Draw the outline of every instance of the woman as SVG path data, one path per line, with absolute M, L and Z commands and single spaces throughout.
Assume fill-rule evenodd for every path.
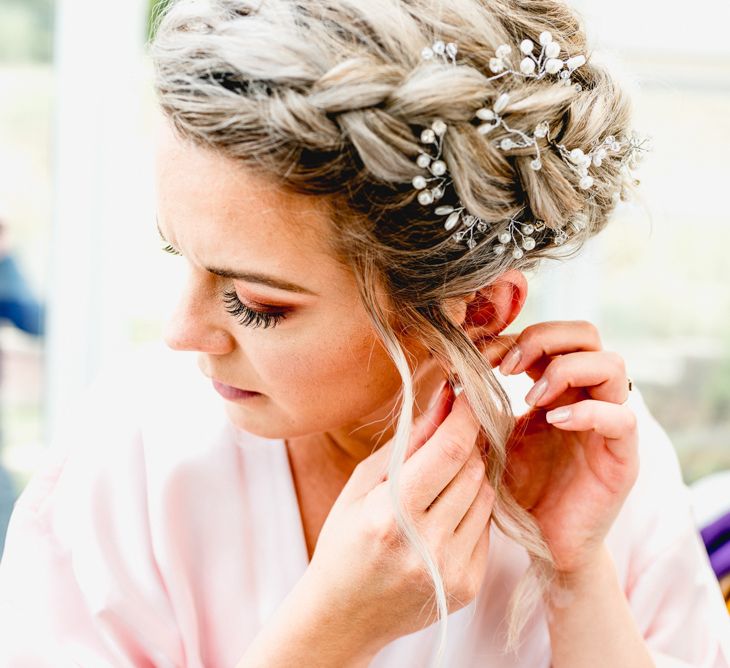
M 570 10 L 555 2 L 422 2 L 246 3 L 179 1 L 167 8 L 152 48 L 163 115 L 158 156 L 158 228 L 169 252 L 185 256 L 191 276 L 164 337 L 175 358 L 158 351 L 135 366 L 124 361 L 93 389 L 57 437 L 63 456 L 36 476 L 15 508 L 0 576 L 0 592 L 16 608 L 3 619 L 8 665 L 228 666 L 426 666 L 433 660 L 447 666 L 727 666 L 727 618 L 691 519 L 672 448 L 629 385 L 622 359 L 602 349 L 599 335 L 589 323 L 541 323 L 516 335 L 502 335 L 527 299 L 526 269 L 580 245 L 602 227 L 627 184 L 640 144 L 629 132 L 628 100 L 605 71 L 586 63 L 583 34 Z M 512 375 L 526 372 L 536 383 L 528 398 L 533 408 L 517 419 L 493 367 Z

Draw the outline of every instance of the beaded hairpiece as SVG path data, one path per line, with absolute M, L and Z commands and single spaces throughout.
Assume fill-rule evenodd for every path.
M 648 137 L 641 138 L 635 131 L 621 140 L 610 134 L 586 153 L 580 148 L 570 149 L 551 140 L 549 122 L 544 120 L 537 124 L 532 134 L 511 128 L 501 115 L 510 102 L 509 93 L 501 92 L 491 107 L 485 106 L 476 111 L 475 118 L 479 123 L 476 131 L 485 136 L 500 126 L 510 135 L 494 142 L 498 148 L 505 151 L 515 148 L 534 147 L 536 154 L 529 167 L 538 172 L 542 167 L 541 153 L 537 140 L 543 138 L 556 150 L 576 176 L 580 188 L 589 192 L 594 184 L 594 177 L 589 168 L 599 168 L 608 155 L 621 153 L 626 148 L 620 166 L 633 179 L 630 169 L 635 166 L 647 150 Z M 539 35 L 540 53 L 535 56 L 535 45 L 529 38 L 522 41 L 519 48 L 522 57 L 517 71 L 513 66 L 511 59 L 512 47 L 506 44 L 500 45 L 490 60 L 491 80 L 510 75 L 539 80 L 549 75 L 557 75 L 557 84 L 564 86 L 574 86 L 577 91 L 581 90 L 580 84 L 572 82 L 571 77 L 574 71 L 587 62 L 585 56 L 577 55 L 564 60 L 560 58 L 561 48 L 548 30 Z M 442 143 L 448 128 L 443 120 L 437 119 L 420 134 L 420 141 L 424 148 L 416 160 L 417 167 L 428 170 L 429 176 L 416 175 L 411 182 L 418 191 L 418 200 L 424 207 L 441 200 L 451 182 L 446 163 L 442 158 Z M 544 221 L 518 221 L 524 207 L 517 215 L 510 218 L 493 248 L 494 254 L 503 255 L 512 243 L 512 256 L 517 259 L 536 247 L 535 232 L 544 233 L 548 230 Z M 468 212 L 460 201 L 455 206 L 443 205 L 435 207 L 435 214 L 446 217 L 444 224 L 446 230 L 456 230 L 452 237 L 456 241 L 466 240 L 468 249 L 476 247 L 475 231 L 485 232 L 490 224 Z M 457 44 L 438 40 L 423 49 L 420 56 L 425 60 L 440 59 L 447 63 L 456 64 Z M 553 230 L 553 244 L 562 245 L 569 236 L 568 230 Z M 569 223 L 575 233 L 586 225 L 579 217 Z M 621 192 L 614 192 L 613 197 L 615 203 L 621 196 Z M 595 196 L 591 192 L 588 202 Z

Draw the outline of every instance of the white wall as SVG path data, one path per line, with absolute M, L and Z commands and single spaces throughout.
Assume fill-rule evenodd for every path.
M 145 33 L 146 1 L 138 0 L 115 2 L 92 0 L 62 0 L 58 3 L 56 29 L 56 75 L 53 166 L 55 189 L 52 223 L 51 258 L 47 296 L 49 302 L 46 377 L 47 435 L 52 433 L 67 400 L 85 386 L 103 361 L 127 346 L 124 303 L 125 275 L 135 271 L 135 258 L 127 253 L 124 230 L 139 214 L 135 196 L 140 174 L 135 168 L 141 151 L 140 115 L 142 72 L 141 52 Z
M 579 10 L 585 19 L 589 39 L 598 45 L 628 52 L 642 51 L 661 56 L 684 54 L 692 56 L 730 56 L 730 41 L 727 34 L 727 28 L 730 23 L 730 4 L 725 0 L 697 0 L 679 3 L 638 0 L 569 0 L 569 4 Z

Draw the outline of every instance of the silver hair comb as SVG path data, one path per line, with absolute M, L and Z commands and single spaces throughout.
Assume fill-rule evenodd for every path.
M 590 191 L 594 184 L 594 176 L 588 171 L 592 167 L 598 168 L 609 155 L 620 153 L 626 149 L 620 166 L 628 171 L 635 166 L 647 150 L 648 138 L 642 138 L 635 132 L 621 141 L 610 135 L 586 152 L 579 148 L 570 149 L 551 140 L 549 123 L 544 120 L 537 124 L 532 134 L 510 127 L 501 115 L 510 103 L 509 93 L 501 92 L 491 107 L 485 106 L 476 111 L 474 118 L 479 122 L 476 131 L 485 136 L 500 126 L 510 135 L 494 142 L 500 150 L 507 151 L 516 148 L 534 147 L 536 154 L 529 167 L 538 172 L 543 166 L 538 139 L 545 139 L 549 145 L 554 147 L 577 178 L 579 188 Z M 539 35 L 540 51 L 536 56 L 534 43 L 529 38 L 522 41 L 519 48 L 522 55 L 518 71 L 511 62 L 512 46 L 501 44 L 490 61 L 490 70 L 495 74 L 487 80 L 498 79 L 509 74 L 526 78 L 541 79 L 549 75 L 557 75 L 557 82 L 563 86 L 573 85 L 577 92 L 581 90 L 580 84 L 572 82 L 571 77 L 574 71 L 586 63 L 586 57 L 581 55 L 560 59 L 561 48 L 548 30 Z M 415 161 L 419 168 L 428 170 L 428 175 L 416 175 L 411 183 L 418 192 L 418 201 L 426 207 L 442 199 L 451 183 L 446 162 L 442 158 L 443 139 L 449 129 L 443 120 L 437 119 L 421 133 L 420 141 L 424 148 Z M 535 232 L 542 238 L 549 229 L 542 220 L 520 221 L 514 215 L 498 235 L 498 242 L 493 248 L 495 255 L 502 255 L 512 246 L 511 254 L 516 260 L 537 246 Z M 455 241 L 465 241 L 469 250 L 476 246 L 475 232 L 486 232 L 490 224 L 469 213 L 462 202 L 456 204 L 436 206 L 435 213 L 446 217 L 444 224 L 445 230 L 456 230 L 452 236 Z M 431 46 L 423 49 L 420 56 L 425 60 L 438 59 L 456 66 L 457 44 L 436 40 Z M 570 234 L 566 229 L 552 230 L 554 245 L 563 245 Z M 569 225 L 574 233 L 585 227 L 585 221 L 577 216 Z M 620 199 L 622 193 L 616 192 L 613 196 L 614 201 Z M 587 201 L 594 199 L 592 193 Z

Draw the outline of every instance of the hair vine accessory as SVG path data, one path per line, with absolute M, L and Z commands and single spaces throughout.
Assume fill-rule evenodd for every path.
M 476 130 L 485 136 L 500 126 L 510 135 L 495 142 L 498 148 L 505 151 L 514 148 L 535 147 L 536 155 L 529 166 L 537 172 L 543 167 L 538 139 L 543 139 L 554 148 L 579 179 L 578 184 L 581 189 L 588 190 L 594 185 L 594 178 L 588 171 L 590 167 L 599 167 L 610 153 L 619 153 L 628 147 L 619 166 L 631 175 L 629 168 L 634 167 L 643 156 L 648 138 L 641 138 L 633 131 L 631 137 L 619 142 L 612 134 L 586 152 L 579 148 L 570 149 L 551 140 L 549 123 L 544 120 L 537 124 L 532 134 L 508 127 L 502 116 L 510 101 L 509 93 L 501 92 L 491 107 L 485 106 L 476 111 L 475 117 L 480 123 Z M 571 74 L 586 62 L 585 56 L 579 55 L 563 60 L 559 58 L 561 49 L 549 31 L 543 31 L 538 38 L 542 47 L 538 56 L 534 55 L 535 44 L 527 38 L 521 42 L 520 50 L 523 55 L 519 71 L 513 69 L 509 57 L 513 49 L 505 43 L 497 47 L 495 57 L 490 59 L 490 69 L 496 73 L 487 80 L 498 79 L 508 74 L 540 80 L 549 74 L 557 74 L 560 85 L 571 85 Z M 442 158 L 443 139 L 448 129 L 444 120 L 437 119 L 421 133 L 420 141 L 425 147 L 415 160 L 418 167 L 430 171 L 428 176 L 416 175 L 411 182 L 418 193 L 418 202 L 427 207 L 442 198 L 451 182 L 446 163 Z M 566 229 L 550 230 L 543 221 L 520 221 L 513 215 L 498 236 L 499 242 L 492 247 L 495 255 L 503 255 L 512 246 L 511 255 L 517 259 L 522 258 L 525 252 L 533 249 L 548 232 L 552 232 L 552 244 L 563 245 L 570 235 Z M 486 232 L 490 224 L 469 213 L 460 201 L 453 206 L 447 205 L 437 206 L 434 213 L 446 217 L 444 224 L 445 230 L 453 230 L 462 225 L 451 237 L 457 241 L 465 240 L 469 250 L 476 246 L 475 231 Z M 446 64 L 456 65 L 457 44 L 437 40 L 429 47 L 425 47 L 420 54 L 423 60 L 441 59 Z M 585 221 L 579 216 L 569 223 L 573 232 L 580 232 L 585 226 Z M 614 192 L 613 201 L 620 199 L 622 193 Z M 596 194 L 592 193 L 587 201 L 593 200 Z M 580 83 L 573 86 L 579 92 Z
M 508 74 L 538 80 L 542 79 L 549 74 L 553 75 L 557 74 L 559 83 L 565 86 L 571 85 L 571 76 L 575 70 L 586 63 L 586 57 L 582 55 L 573 56 L 564 60 L 560 59 L 561 48 L 549 31 L 543 31 L 539 37 L 541 51 L 536 57 L 534 53 L 535 46 L 531 39 L 522 40 L 520 50 L 523 56 L 518 71 L 512 65 L 510 59 L 512 48 L 509 44 L 502 44 L 497 47 L 494 57 L 490 59 L 490 71 L 497 73 L 487 79 L 490 81 L 503 77 Z M 501 93 L 491 108 L 483 107 L 477 111 L 475 117 L 480 123 L 477 129 L 480 134 L 486 135 L 496 128 L 501 126 L 510 134 L 518 136 L 519 140 L 515 141 L 507 136 L 496 143 L 501 150 L 534 146 L 536 151 L 536 157 L 530 164 L 531 168 L 536 171 L 542 169 L 542 164 L 539 146 L 537 139 L 546 137 L 550 129 L 546 120 L 538 123 L 532 136 L 508 126 L 500 113 L 508 106 L 510 99 L 508 93 Z M 580 83 L 574 83 L 575 91 L 583 90 Z
M 429 151 L 422 151 L 415 162 L 420 168 L 429 170 L 430 176 L 416 175 L 412 181 L 414 188 L 419 191 L 417 198 L 420 204 L 427 206 L 441 199 L 451 182 L 448 176 L 446 163 L 441 159 L 443 138 L 447 131 L 447 125 L 442 119 L 436 119 L 430 127 L 423 130 L 420 137 L 421 143 L 428 146 Z M 513 244 L 512 255 L 518 259 L 524 256 L 524 250 L 532 250 L 536 245 L 536 239 L 532 236 L 535 232 L 542 233 L 547 229 L 543 220 L 532 223 L 522 223 L 513 216 L 506 227 L 499 235 L 499 243 L 493 248 L 496 255 L 504 254 L 509 243 Z M 477 243 L 473 231 L 486 232 L 488 225 L 485 221 L 467 212 L 463 204 L 459 202 L 456 206 L 444 205 L 436 207 L 435 214 L 442 216 L 447 216 L 444 225 L 446 230 L 453 230 L 460 222 L 464 223 L 464 228 L 456 232 L 452 237 L 456 241 L 466 240 L 466 244 L 470 249 L 475 247 Z M 560 230 L 553 239 L 558 246 L 567 239 L 567 235 Z
M 447 124 L 438 118 L 432 123 L 431 127 L 423 130 L 420 136 L 420 143 L 435 145 L 434 154 L 421 152 L 416 160 L 416 164 L 423 169 L 429 169 L 431 176 L 427 177 L 419 174 L 412 179 L 413 186 L 419 191 L 418 200 L 422 205 L 428 205 L 440 199 L 444 194 L 449 181 L 447 175 L 447 165 L 441 158 L 443 137 L 447 130 Z M 436 182 L 435 186 L 427 189 L 428 182 Z M 448 225 L 445 229 L 451 229 Z
M 500 114 L 509 105 L 509 94 L 501 93 L 491 109 L 485 107 L 476 111 L 475 118 L 483 122 L 478 127 L 478 131 L 485 135 L 501 125 L 508 133 L 520 137 L 518 142 L 506 136 L 496 143 L 501 150 L 534 146 L 536 151 L 536 158 L 529 164 L 533 170 L 540 171 L 542 164 L 538 139 L 545 138 L 549 144 L 555 147 L 570 169 L 578 175 L 580 188 L 586 190 L 593 186 L 594 178 L 587 172 L 590 166 L 600 167 L 609 152 L 619 153 L 628 146 L 627 162 L 637 150 L 645 150 L 644 143 L 635 136 L 620 143 L 612 134 L 586 155 L 581 148 L 568 149 L 562 144 L 556 144 L 552 141 L 548 122 L 544 120 L 537 124 L 531 136 L 506 124 Z M 533 56 L 534 44 L 529 38 L 522 41 L 520 50 L 524 56 L 518 73 L 512 66 L 508 58 L 512 50 L 508 44 L 502 44 L 496 49 L 496 57 L 490 60 L 490 70 L 499 73 L 488 79 L 492 80 L 510 74 L 527 78 L 542 79 L 548 74 L 557 74 L 560 85 L 570 86 L 572 73 L 587 62 L 583 54 L 560 60 L 561 47 L 549 31 L 543 31 L 539 38 L 542 49 L 537 57 Z M 577 93 L 582 90 L 581 84 L 575 82 L 574 87 Z
M 438 57 L 445 62 L 450 62 L 455 65 L 455 60 L 458 49 L 457 45 L 453 42 L 445 43 L 441 40 L 437 40 L 429 47 L 424 47 L 421 52 L 421 56 L 423 60 L 430 60 L 436 57 Z
M 539 37 L 541 51 L 536 57 L 534 53 L 535 46 L 531 39 L 522 40 L 520 50 L 523 56 L 518 71 L 512 65 L 510 59 L 512 47 L 506 43 L 497 47 L 495 57 L 490 59 L 490 69 L 497 74 L 487 79 L 491 81 L 509 74 L 539 80 L 548 75 L 558 75 L 559 84 L 566 86 L 571 85 L 571 77 L 574 71 L 586 63 L 586 57 L 582 54 L 562 60 L 560 57 L 561 47 L 549 31 L 543 31 Z M 537 124 L 532 135 L 509 127 L 500 113 L 508 106 L 510 99 L 508 93 L 501 93 L 491 108 L 483 107 L 476 112 L 475 117 L 480 123 L 477 129 L 479 133 L 485 135 L 501 126 L 510 134 L 518 137 L 517 141 L 508 136 L 496 142 L 497 147 L 505 151 L 515 148 L 535 147 L 536 155 L 529 167 L 538 172 L 542 167 L 542 163 L 538 139 L 545 138 L 550 142 L 548 122 L 544 120 Z M 593 179 L 581 170 L 580 187 L 586 189 L 592 185 Z M 572 159 L 575 154 L 561 145 L 561 155 L 565 158 Z M 574 83 L 575 91 L 583 90 L 580 83 Z M 582 157 L 583 152 L 577 149 Z
M 548 74 L 559 74 L 561 85 L 571 85 L 570 77 L 573 71 L 585 63 L 586 59 L 584 55 L 577 55 L 564 61 L 559 58 L 561 50 L 559 43 L 553 40 L 552 34 L 548 31 L 543 31 L 538 38 L 542 48 L 537 58 L 534 54 L 534 43 L 529 39 L 523 40 L 520 45 L 520 50 L 523 56 L 518 71 L 514 69 L 510 61 L 512 47 L 506 43 L 498 46 L 494 57 L 490 59 L 490 71 L 497 73 L 490 80 L 496 79 L 511 74 L 527 78 L 542 79 Z

